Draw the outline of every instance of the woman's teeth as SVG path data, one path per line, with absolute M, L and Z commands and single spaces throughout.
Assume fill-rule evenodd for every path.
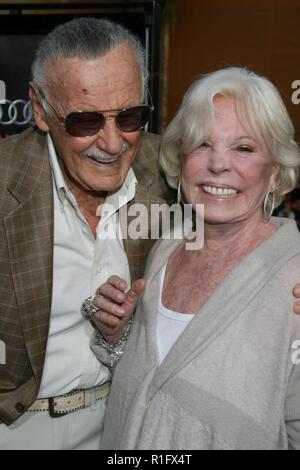
M 239 192 L 235 189 L 231 188 L 222 188 L 210 186 L 203 185 L 205 186 L 202 186 L 203 189 L 206 193 L 214 195 L 221 197 L 227 198 L 231 198 L 237 195 L 238 193 Z

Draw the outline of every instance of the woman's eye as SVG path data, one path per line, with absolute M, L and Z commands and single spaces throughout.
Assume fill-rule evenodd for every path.
M 205 149 L 210 147 L 210 144 L 208 142 L 204 142 L 198 147 L 201 149 Z
M 238 147 L 237 150 L 241 152 L 244 152 L 251 153 L 255 150 L 253 148 L 246 145 L 242 145 Z

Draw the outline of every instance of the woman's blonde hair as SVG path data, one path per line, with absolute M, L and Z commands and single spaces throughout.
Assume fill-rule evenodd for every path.
M 197 81 L 189 88 L 177 113 L 165 131 L 163 138 L 160 156 L 160 165 L 166 176 L 167 181 L 172 188 L 177 188 L 179 183 L 181 170 L 181 156 L 192 152 L 209 138 L 213 126 L 214 108 L 213 100 L 216 96 L 233 97 L 236 102 L 236 107 L 239 118 L 249 125 L 258 139 L 263 139 L 279 167 L 274 195 L 276 208 L 281 202 L 284 195 L 295 188 L 298 180 L 300 160 L 300 155 L 298 146 L 294 139 L 294 127 L 281 97 L 274 85 L 267 79 L 243 68 L 226 68 L 206 75 Z M 269 200 L 268 206 L 272 205 Z

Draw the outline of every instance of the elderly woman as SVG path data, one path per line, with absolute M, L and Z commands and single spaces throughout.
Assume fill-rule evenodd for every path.
M 185 201 L 191 204 L 205 204 L 205 238 L 203 250 L 186 250 L 186 240 L 164 240 L 157 243 L 150 257 L 146 274 L 147 287 L 139 303 L 125 354 L 115 371 L 105 424 L 103 449 L 300 449 L 300 367 L 296 352 L 297 342 L 300 338 L 300 319 L 292 311 L 291 289 L 300 277 L 300 239 L 294 220 L 270 218 L 273 208 L 279 204 L 283 195 L 294 188 L 298 176 L 299 155 L 292 124 L 278 92 L 268 80 L 244 69 L 229 68 L 205 76 L 189 89 L 178 113 L 167 129 L 162 145 L 161 164 L 171 187 L 181 186 Z M 105 298 L 96 299 L 103 310 L 101 319 L 117 331 L 118 319 L 109 314 L 116 303 L 123 308 L 124 318 L 132 313 L 138 291 L 142 289 L 141 282 L 126 295 L 123 281 L 114 277 L 99 291 Z

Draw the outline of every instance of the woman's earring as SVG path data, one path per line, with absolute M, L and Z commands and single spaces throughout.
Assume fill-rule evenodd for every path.
M 178 184 L 177 197 L 177 204 L 179 204 L 180 206 L 181 202 L 181 176 L 180 176 Z
M 265 218 L 270 219 L 273 213 L 275 206 L 275 189 L 273 189 L 267 193 L 264 202 L 264 214 Z M 269 197 L 270 195 L 272 199 L 271 202 L 271 207 L 268 211 L 268 207 Z

